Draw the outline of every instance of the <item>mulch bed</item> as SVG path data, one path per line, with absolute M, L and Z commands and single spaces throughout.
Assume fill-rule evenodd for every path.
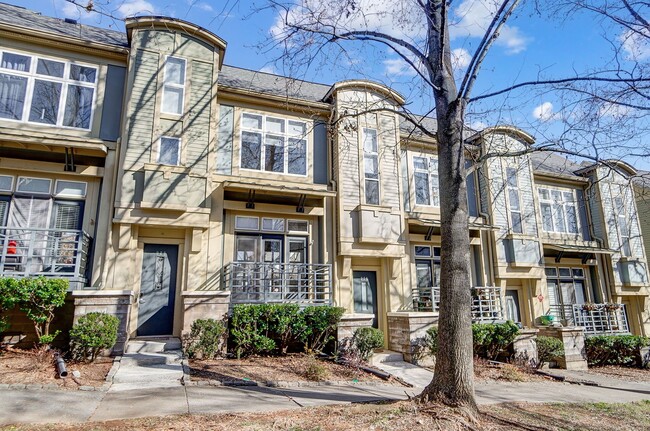
M 64 379 L 58 378 L 53 358 L 53 351 L 45 351 L 37 349 L 28 350 L 14 349 L 0 350 L 0 384 L 25 384 L 56 385 L 61 388 L 74 390 L 81 386 L 100 387 L 105 383 L 105 379 L 113 364 L 112 358 L 99 357 L 94 363 L 77 363 L 66 360 L 66 366 L 68 373 L 68 377 Z M 80 378 L 72 377 L 72 371 L 80 371 Z
M 555 381 L 551 378 L 537 373 L 533 367 L 510 364 L 492 363 L 484 359 L 478 358 L 474 358 L 474 373 L 476 382 L 489 382 L 493 381 L 504 382 L 544 382 Z
M 212 380 L 219 381 L 225 384 L 236 382 L 257 382 L 261 383 L 276 382 L 332 381 L 341 382 L 346 381 L 351 382 L 400 383 L 383 380 L 371 374 L 352 366 L 341 365 L 328 360 L 320 359 L 305 354 L 291 354 L 281 357 L 265 357 L 259 356 L 239 359 L 189 360 L 191 380 Z
M 594 367 L 590 367 L 588 372 L 627 381 L 636 382 L 650 382 L 650 368 L 642 369 L 638 368 L 609 365 L 610 366 Z

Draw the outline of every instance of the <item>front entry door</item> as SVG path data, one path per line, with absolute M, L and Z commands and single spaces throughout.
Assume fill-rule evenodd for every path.
M 372 271 L 353 271 L 353 285 L 354 307 L 355 313 L 366 314 L 374 314 L 373 327 L 378 328 L 377 289 L 377 285 L 376 272 Z
M 145 244 L 144 249 L 140 291 L 137 336 L 171 335 L 173 331 L 174 310 L 178 255 L 178 245 Z

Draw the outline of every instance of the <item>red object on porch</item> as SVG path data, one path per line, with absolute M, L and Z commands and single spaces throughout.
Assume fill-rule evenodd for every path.
M 12 255 L 18 254 L 17 253 L 17 241 L 15 240 L 10 240 L 9 242 L 8 240 L 7 253 L 7 254 Z

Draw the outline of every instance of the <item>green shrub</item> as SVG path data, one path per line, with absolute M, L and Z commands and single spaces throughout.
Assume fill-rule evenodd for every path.
M 322 306 L 308 306 L 301 311 L 302 319 L 300 331 L 296 330 L 297 339 L 304 344 L 305 351 L 310 352 L 322 352 L 330 341 L 334 340 L 338 325 L 346 309 L 340 307 Z
M 375 348 L 383 347 L 384 339 L 384 335 L 382 331 L 378 329 L 370 327 L 363 327 L 356 330 L 353 337 L 353 345 L 358 350 L 360 358 L 364 361 L 367 361 L 372 355 Z
M 212 359 L 221 355 L 223 346 L 225 341 L 226 327 L 223 322 L 212 319 L 197 319 L 192 323 L 189 335 L 183 338 L 183 348 L 184 352 L 188 357 L 193 358 L 199 357 L 203 359 Z
M 7 331 L 11 326 L 5 313 L 10 310 L 20 301 L 19 282 L 17 279 L 10 278 L 0 278 L 0 333 Z
M 540 368 L 545 363 L 555 361 L 558 357 L 562 357 L 564 354 L 564 346 L 562 341 L 558 338 L 543 336 L 536 337 L 537 353 L 537 367 Z
M 425 344 L 429 354 L 433 356 L 437 356 L 438 346 L 438 327 L 431 327 L 426 331 L 425 340 Z
M 512 343 L 518 334 L 519 330 L 518 326 L 511 321 L 504 322 L 506 323 L 482 324 L 472 324 L 473 341 L 474 349 L 474 355 L 488 359 L 494 359 Z
M 307 352 L 320 352 L 333 338 L 344 309 L 326 306 L 312 306 L 301 309 L 297 304 L 256 304 L 254 305 L 236 305 L 233 309 L 232 316 L 229 323 L 230 337 L 230 347 L 238 357 L 256 354 L 285 354 L 291 345 L 302 343 Z
M 26 313 L 27 317 L 33 322 L 38 341 L 40 345 L 47 345 L 51 343 L 60 331 L 50 334 L 50 325 L 55 315 L 54 310 L 64 304 L 69 284 L 68 279 L 48 278 L 41 276 L 34 278 L 25 278 L 18 280 L 16 296 L 20 310 Z
M 311 381 L 320 381 L 325 380 L 328 374 L 326 367 L 320 363 L 318 359 L 312 356 L 311 356 L 309 360 L 308 364 L 305 370 L 304 374 L 307 379 Z
M 599 335 L 585 338 L 585 346 L 589 365 L 599 366 L 606 365 L 623 365 L 628 366 L 633 365 L 638 366 L 642 366 L 642 360 L 640 356 L 640 348 L 650 345 L 650 339 L 645 337 L 630 335 Z
M 115 345 L 120 321 L 116 316 L 98 312 L 92 312 L 80 317 L 78 322 L 74 325 L 70 331 L 70 342 L 72 354 L 75 359 L 86 361 L 94 361 L 102 349 L 110 349 Z

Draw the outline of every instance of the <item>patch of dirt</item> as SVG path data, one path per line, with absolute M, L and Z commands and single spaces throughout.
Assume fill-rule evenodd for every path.
M 474 375 L 477 382 L 497 381 L 518 382 L 542 382 L 554 381 L 552 378 L 536 373 L 534 368 L 527 366 L 522 366 L 514 364 L 509 364 L 493 363 L 481 358 L 474 358 Z
M 181 431 L 202 429 L 220 431 L 240 430 L 251 431 L 273 430 L 300 431 L 321 431 L 374 430 L 378 431 L 481 430 L 498 431 L 521 430 L 532 431 L 555 430 L 588 430 L 611 431 L 648 429 L 650 425 L 650 402 L 622 404 L 537 404 L 519 403 L 484 406 L 474 422 L 460 411 L 436 404 L 421 405 L 411 401 L 393 403 L 342 405 L 263 413 L 251 413 L 208 415 L 185 415 L 77 424 L 38 425 L 20 425 L 10 427 L 12 431 L 33 431 L 58 430 L 71 431 L 92 430 L 96 431 L 151 430 Z
M 384 380 L 380 378 L 355 367 L 338 364 L 328 360 L 318 359 L 308 355 L 300 354 L 290 354 L 283 357 L 252 357 L 241 359 L 189 360 L 191 378 L 199 380 L 205 379 L 226 382 L 251 381 L 258 382 L 280 381 L 285 382 L 310 381 L 337 381 L 398 383 Z
M 54 384 L 66 389 L 76 389 L 80 386 L 91 386 L 98 387 L 102 385 L 113 363 L 113 359 L 101 357 L 92 363 L 79 363 L 66 361 L 66 367 L 69 377 L 62 379 L 58 378 L 53 356 L 53 351 L 44 351 L 40 349 L 25 350 L 17 349 L 8 349 L 0 353 L 0 383 L 11 384 Z M 71 373 L 76 370 L 80 372 L 80 378 L 73 378 Z
M 631 367 L 616 366 L 610 365 L 611 366 L 594 367 L 590 367 L 588 372 L 598 374 L 626 381 L 641 382 L 650 382 L 650 369 L 643 369 Z

